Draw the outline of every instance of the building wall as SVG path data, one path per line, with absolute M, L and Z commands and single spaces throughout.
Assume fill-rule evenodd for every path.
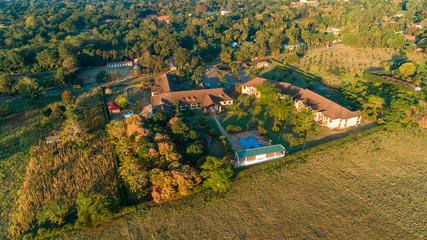
M 285 153 L 282 151 L 278 151 L 280 152 L 276 152 L 265 154 L 264 154 L 261 156 L 252 156 L 241 159 L 240 160 L 237 154 L 236 155 L 236 160 L 234 163 L 235 166 L 238 167 L 250 165 L 259 163 L 263 162 L 280 158 L 285 156 Z
M 242 94 L 246 94 L 252 96 L 254 96 L 258 98 L 261 96 L 257 93 L 257 91 L 255 87 L 252 87 L 242 86 Z

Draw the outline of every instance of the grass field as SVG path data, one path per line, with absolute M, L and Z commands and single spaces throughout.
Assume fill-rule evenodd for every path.
M 201 196 L 134 213 L 126 218 L 119 219 L 107 226 L 87 231 L 73 232 L 55 238 L 60 239 L 281 239 L 285 238 L 298 239 L 425 239 L 427 233 L 425 225 L 427 183 L 425 179 L 427 152 L 427 132 L 422 130 L 404 130 L 396 133 L 378 132 L 360 139 L 313 151 L 307 155 L 293 156 L 251 168 L 239 173 L 237 179 L 224 197 L 211 201 Z M 294 161 L 283 162 L 291 157 Z
M 360 76 L 365 70 L 373 69 L 376 70 L 387 70 L 393 60 L 400 58 L 405 58 L 414 61 L 418 64 L 424 64 L 425 54 L 419 53 L 409 53 L 405 55 L 393 49 L 361 49 L 347 48 L 345 49 L 332 49 L 322 52 L 316 52 L 308 53 L 297 62 L 299 63 L 291 64 L 305 71 L 321 76 L 325 83 L 331 86 L 339 86 L 343 82 L 354 82 L 356 74 Z M 327 70 L 331 68 L 345 68 L 341 75 L 335 75 Z
M 102 71 L 106 71 L 107 73 L 111 73 L 115 71 L 119 72 L 121 77 L 124 78 L 129 76 L 132 69 L 132 67 L 109 68 L 108 68 L 104 66 L 101 66 L 97 67 L 93 67 L 82 69 L 78 76 L 81 80 L 82 79 L 84 84 L 92 84 L 96 83 L 96 78 L 95 78 L 98 73 Z

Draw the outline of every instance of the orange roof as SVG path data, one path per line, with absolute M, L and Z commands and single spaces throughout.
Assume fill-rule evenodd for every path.
M 115 101 L 111 101 L 107 103 L 108 109 L 110 111 L 116 110 L 120 110 L 120 108 L 113 102 Z
M 162 16 L 158 16 L 157 19 L 160 20 L 169 20 L 170 17 L 168 15 L 164 15 Z

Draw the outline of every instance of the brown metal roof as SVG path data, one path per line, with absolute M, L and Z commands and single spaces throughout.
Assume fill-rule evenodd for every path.
M 166 103 L 172 106 L 174 102 L 177 101 L 182 105 L 199 103 L 204 107 L 209 106 L 213 104 L 220 105 L 220 101 L 229 101 L 233 99 L 225 93 L 222 88 L 216 88 L 212 89 L 206 89 L 185 91 L 171 92 L 164 93 L 157 95 L 151 97 L 151 102 L 154 107 L 162 103 Z

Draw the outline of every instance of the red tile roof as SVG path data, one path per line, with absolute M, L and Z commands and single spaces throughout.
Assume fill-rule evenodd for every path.
M 108 110 L 111 111 L 116 110 L 120 110 L 120 108 L 113 102 L 115 101 L 109 101 L 111 102 L 107 102 Z

